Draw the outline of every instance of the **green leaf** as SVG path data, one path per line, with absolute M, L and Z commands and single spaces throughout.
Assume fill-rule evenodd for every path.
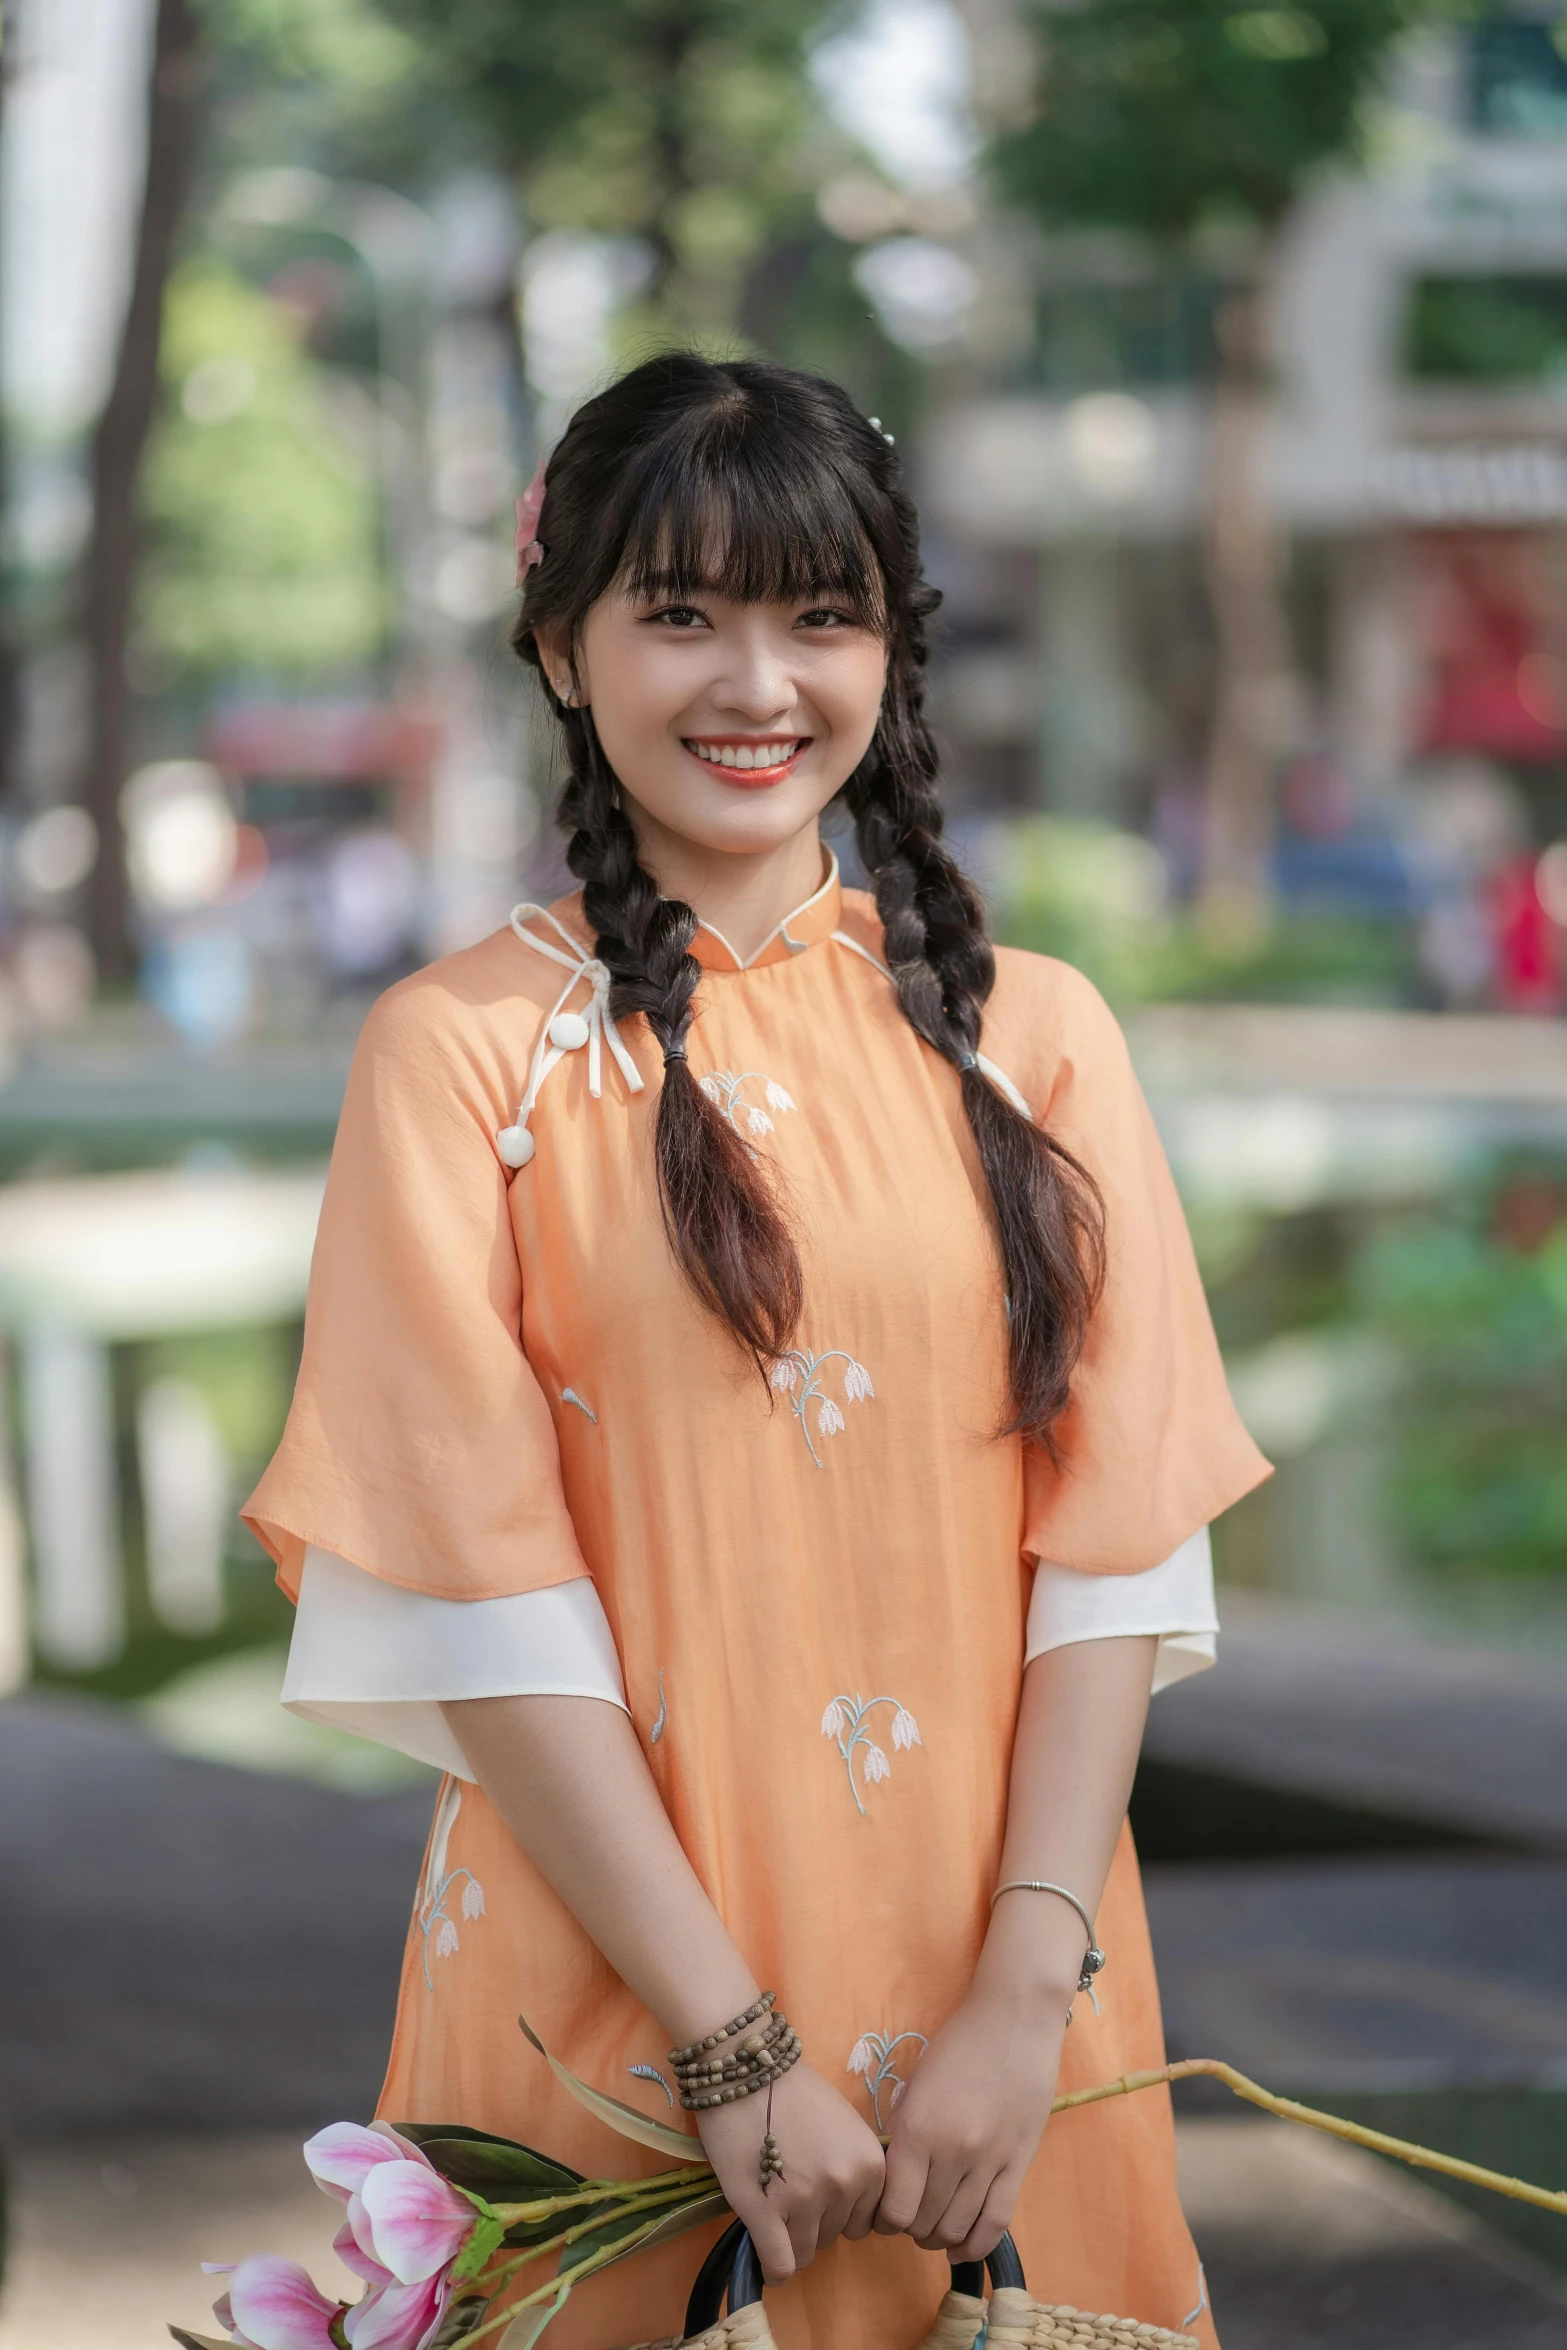
M 562 2280 L 553 2300 L 521 2311 L 499 2340 L 495 2350 L 530 2350 L 551 2320 L 559 2311 L 569 2296 L 574 2280 L 568 2276 Z
M 623 2196 L 615 2196 L 529 2221 L 516 2221 L 507 2229 L 504 2240 L 509 2247 L 518 2248 L 549 2241 L 567 2230 L 593 2221 L 600 2212 L 608 2214 L 621 2207 Z
M 583 2184 L 583 2175 L 525 2145 L 458 2125 L 396 2125 L 399 2133 L 413 2141 L 441 2173 L 460 2188 L 495 2200 L 520 2201 L 573 2192 Z
M 452 2269 L 453 2281 L 459 2283 L 478 2274 L 506 2237 L 505 2224 L 493 2214 L 485 2214 L 479 2218 L 467 2243 Z
M 518 2015 L 519 2026 L 530 2043 L 543 2055 L 557 2078 L 577 2100 L 605 2124 L 622 2136 L 683 2161 L 704 2160 L 701 2142 L 695 2135 L 665 2127 L 619 2100 L 586 2084 L 547 2051 L 524 2017 Z
M 689 2202 L 670 2209 L 652 2232 L 627 2245 L 601 2265 L 614 2265 L 616 2260 L 646 2251 L 730 2210 L 722 2190 L 709 2189 Z M 624 2216 L 580 2238 L 561 2255 L 560 2273 L 564 2275 L 617 2241 L 618 2236 L 630 2238 L 647 2222 L 647 2213 Z

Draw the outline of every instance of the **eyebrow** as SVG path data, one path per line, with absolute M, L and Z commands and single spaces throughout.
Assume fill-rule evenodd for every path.
M 629 585 L 631 593 L 648 601 L 664 597 L 702 595 L 724 597 L 731 593 L 721 579 L 694 580 L 671 572 L 653 572 L 632 579 Z M 733 599 L 748 602 L 808 603 L 825 598 L 836 598 L 858 604 L 861 599 L 847 580 L 814 582 L 792 594 Z

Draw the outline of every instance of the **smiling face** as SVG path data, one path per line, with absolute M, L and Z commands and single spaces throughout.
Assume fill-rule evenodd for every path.
M 763 855 L 808 832 L 861 760 L 875 732 L 886 677 L 887 648 L 882 635 L 829 593 L 793 602 L 741 602 L 698 589 L 679 599 L 635 595 L 618 585 L 591 607 L 579 635 L 574 670 L 578 698 L 590 708 L 603 751 L 626 793 L 640 835 L 652 831 L 689 846 L 730 855 Z M 558 685 L 572 682 L 563 648 L 545 645 L 545 670 Z

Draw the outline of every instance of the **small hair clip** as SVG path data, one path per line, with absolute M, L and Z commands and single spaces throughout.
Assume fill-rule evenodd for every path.
M 881 420 L 877 417 L 872 416 L 867 418 L 868 423 L 881 434 L 882 438 L 890 445 L 895 445 L 895 437 L 890 431 L 886 431 L 882 426 Z
M 541 459 L 527 488 L 516 504 L 516 584 L 521 586 L 529 570 L 543 559 L 545 550 L 536 535 L 545 497 L 547 457 Z

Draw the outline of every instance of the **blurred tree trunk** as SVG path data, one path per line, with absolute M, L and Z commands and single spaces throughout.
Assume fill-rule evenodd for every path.
M 1226 298 L 1217 321 L 1220 367 L 1215 397 L 1206 559 L 1217 652 L 1215 710 L 1208 754 L 1203 912 L 1215 927 L 1239 937 L 1256 936 L 1268 923 L 1271 911 L 1275 773 L 1287 719 L 1290 675 L 1289 636 L 1282 594 L 1283 549 L 1267 475 L 1272 404 L 1266 333 L 1266 267 Z
M 203 64 L 197 9 L 192 0 L 158 0 L 147 114 L 147 164 L 130 293 L 112 386 L 95 433 L 92 452 L 93 527 L 86 558 L 83 624 L 90 664 L 90 731 L 84 799 L 98 826 L 100 846 L 89 899 L 92 941 L 102 977 L 123 978 L 132 964 L 119 801 L 129 749 L 130 711 L 126 659 L 138 549 L 136 497 L 140 466 L 156 400 L 163 295 L 187 195 L 196 145 Z
M 652 48 L 657 70 L 653 82 L 653 128 L 650 149 L 654 178 L 654 197 L 647 238 L 654 254 L 654 270 L 643 297 L 652 307 L 664 304 L 678 280 L 679 266 L 676 208 L 694 185 L 690 143 L 688 75 L 696 34 L 692 10 L 679 4 L 660 10 L 651 24 Z

